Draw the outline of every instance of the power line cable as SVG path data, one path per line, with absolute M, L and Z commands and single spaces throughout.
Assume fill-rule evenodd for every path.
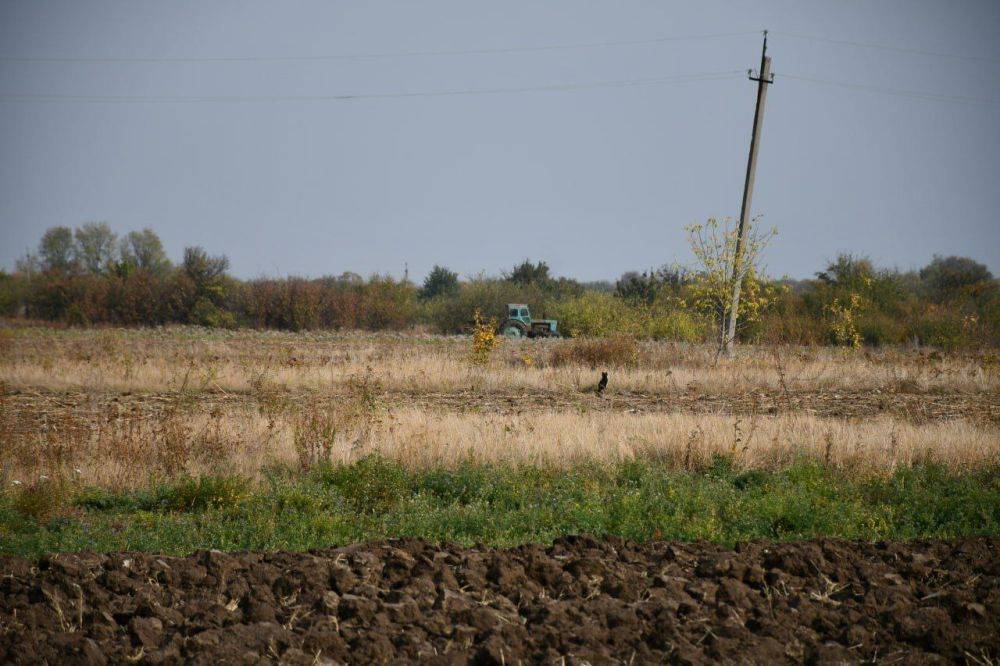
M 148 104 L 293 102 L 317 102 L 485 95 L 512 93 L 551 92 L 673 84 L 704 81 L 726 80 L 741 77 L 745 70 L 722 71 L 664 77 L 601 81 L 575 84 L 554 84 L 534 86 L 386 93 L 319 95 L 189 96 L 144 96 L 41 94 L 0 94 L 0 102 L 62 102 Z M 1000 104 L 1000 99 L 953 95 L 933 92 L 898 89 L 782 73 L 778 73 L 779 77 L 816 84 L 922 100 L 986 104 L 993 105 Z
M 95 64 L 132 63 L 162 64 L 181 63 L 273 62 L 353 60 L 410 57 L 501 54 L 525 52 L 535 52 L 640 45 L 759 34 L 759 30 L 679 36 L 668 36 L 637 40 L 612 41 L 486 49 L 408 51 L 322 55 L 267 56 L 173 57 L 30 57 L 0 56 L 0 63 L 72 63 Z
M 777 31 L 771 31 L 770 34 L 798 39 L 864 48 L 881 50 L 899 53 L 917 55 L 923 55 L 954 59 L 1000 63 L 1000 58 L 949 53 L 867 42 L 834 39 L 800 33 Z
M 163 103 L 217 103 L 350 101 L 355 100 L 483 95 L 530 92 L 565 91 L 605 88 L 614 88 L 731 79 L 744 75 L 744 69 L 663 77 L 601 81 L 587 83 L 479 89 L 466 89 L 393 93 L 322 95 L 216 96 L 129 96 L 95 95 L 31 94 L 0 94 L 0 102 L 72 102 L 95 103 L 138 103 L 142 104 Z
M 783 78 L 808 82 L 822 85 L 833 86 L 862 91 L 890 95 L 933 101 L 944 101 L 968 103 L 994 104 L 1000 104 L 1000 99 L 985 98 L 953 95 L 924 91 L 918 91 L 888 88 L 870 85 L 814 78 L 784 73 L 778 75 Z

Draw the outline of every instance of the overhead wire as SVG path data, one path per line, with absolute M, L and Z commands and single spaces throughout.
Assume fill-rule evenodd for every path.
M 258 95 L 154 96 L 43 94 L 0 94 L 0 102 L 63 102 L 153 104 L 279 102 L 310 102 L 432 97 L 615 88 L 724 79 L 740 74 L 745 70 L 724 71 L 675 76 L 519 87 L 406 92 L 317 95 Z M 671 36 L 643 39 L 484 49 L 405 51 L 324 55 L 268 56 L 166 57 L 16 57 L 0 56 L 0 63 L 181 63 L 320 61 L 435 56 L 499 54 L 638 45 L 758 34 L 759 30 Z M 1000 99 L 995 99 L 891 88 L 782 73 L 778 74 L 782 77 L 822 85 L 923 100 L 989 104 L 1000 104 Z M 866 42 L 834 39 L 794 32 L 770 31 L 772 35 L 871 49 L 975 61 L 1000 62 L 998 58 L 947 53 Z
M 784 73 L 776 73 L 777 78 L 803 81 L 823 85 L 839 87 L 861 91 L 933 101 L 943 101 L 967 103 L 1000 104 L 1000 99 L 996 99 L 954 95 L 924 91 L 919 91 L 891 88 L 816 78 Z
M 0 102 L 61 102 L 154 104 L 159 103 L 236 103 L 259 102 L 317 102 L 450 96 L 557 91 L 566 91 L 605 88 L 614 88 L 729 79 L 742 75 L 746 70 L 728 70 L 662 77 L 530 86 L 389 93 L 318 95 L 194 96 L 116 96 L 48 94 L 0 94 Z
M 1000 63 L 1000 58 L 994 57 L 950 53 L 868 42 L 835 39 L 801 33 L 780 31 L 769 31 L 769 34 L 798 39 L 841 45 L 915 55 L 922 55 L 954 59 Z
M 591 42 L 519 47 L 443 50 L 405 51 L 324 55 L 262 56 L 160 57 L 60 57 L 0 56 L 0 63 L 78 63 L 82 64 L 145 63 L 151 64 L 190 63 L 265 62 L 324 61 L 440 56 L 504 54 L 642 45 L 759 34 L 759 30 L 747 31 L 671 36 L 632 40 Z

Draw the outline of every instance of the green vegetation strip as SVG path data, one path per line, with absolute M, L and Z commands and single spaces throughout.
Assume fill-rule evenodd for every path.
M 183 555 L 197 549 L 305 550 L 371 539 L 406 536 L 503 546 L 529 542 L 547 542 L 558 536 L 575 533 L 614 534 L 633 539 L 707 540 L 728 543 L 752 539 L 792 540 L 825 536 L 874 540 L 1000 534 L 1000 463 L 961 474 L 930 465 L 897 470 L 892 476 L 861 478 L 805 461 L 778 471 L 738 471 L 723 457 L 704 470 L 676 472 L 649 461 L 602 465 L 581 465 L 568 470 L 533 466 L 466 466 L 450 470 L 409 471 L 388 460 L 372 457 L 348 466 L 324 467 L 302 474 L 276 470 L 263 483 L 234 477 L 185 478 L 152 485 L 147 491 L 120 494 L 53 483 L 8 489 L 0 499 L 0 553 L 33 556 L 52 551 L 150 551 Z

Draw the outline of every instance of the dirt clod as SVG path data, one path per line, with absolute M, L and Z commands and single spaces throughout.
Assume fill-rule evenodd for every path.
M 714 544 L 644 543 L 581 536 L 559 539 L 551 546 L 527 545 L 511 549 L 463 548 L 417 540 L 394 540 L 305 553 L 197 553 L 185 559 L 144 554 L 50 555 L 37 562 L 0 557 L 0 662 L 5 663 L 367 663 L 390 662 L 473 663 L 702 663 L 722 660 L 762 663 L 854 663 L 891 656 L 903 663 L 997 659 L 1000 654 L 1000 537 L 872 543 L 827 540 L 793 543 L 745 543 L 732 550 Z

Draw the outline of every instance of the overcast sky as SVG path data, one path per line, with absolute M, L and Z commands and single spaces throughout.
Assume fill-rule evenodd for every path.
M 226 253 L 238 276 L 404 273 L 418 280 L 437 262 L 465 274 L 498 272 L 527 257 L 547 260 L 558 275 L 611 280 L 624 271 L 690 259 L 682 227 L 695 221 L 738 214 L 756 89 L 743 72 L 723 79 L 535 92 L 292 101 L 274 97 L 364 95 L 538 87 L 742 71 L 759 65 L 760 29 L 768 27 L 776 81 L 768 93 L 753 212 L 780 232 L 765 258 L 769 274 L 808 277 L 841 251 L 865 254 L 881 264 L 917 268 L 937 253 L 972 256 L 1000 274 L 1000 103 L 1000 59 L 1000 1 L 726 2 L 434 1 L 276 2 L 0 1 L 0 262 L 9 269 L 47 227 L 103 220 L 119 233 L 148 226 L 159 232 L 174 259 L 186 244 Z M 282 57 L 496 49 L 505 52 L 366 58 L 273 59 Z M 152 103 L 12 98 L 10 94 L 171 98 Z M 526 47 L 638 41 L 721 33 L 743 34 L 581 48 L 505 51 Z M 945 96 L 929 99 L 820 84 L 783 75 Z M 898 51 L 804 39 L 782 32 L 898 47 Z M 79 62 L 88 58 L 194 59 L 180 62 Z M 177 101 L 189 97 L 255 97 L 256 101 Z M 23 62 L 12 58 L 69 58 L 70 62 Z

